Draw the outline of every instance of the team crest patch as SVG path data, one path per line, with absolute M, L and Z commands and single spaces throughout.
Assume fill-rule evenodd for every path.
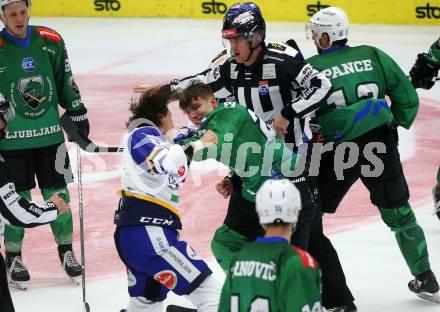
M 24 71 L 29 73 L 34 71 L 36 67 L 36 63 L 34 59 L 31 57 L 25 57 L 22 62 L 22 67 Z
M 38 110 L 40 106 L 44 101 L 46 99 L 44 95 L 44 86 L 43 79 L 42 76 L 30 77 L 19 80 L 19 90 L 24 102 L 25 102 L 26 106 L 30 108 L 34 111 Z
M 169 270 L 164 270 L 159 272 L 154 275 L 154 279 L 164 286 L 171 290 L 172 289 L 174 289 L 177 283 L 177 277 L 175 273 L 173 271 Z
M 258 88 L 260 95 L 267 95 L 269 92 L 269 86 L 268 81 L 264 80 L 265 81 L 259 81 L 258 84 L 259 87 Z

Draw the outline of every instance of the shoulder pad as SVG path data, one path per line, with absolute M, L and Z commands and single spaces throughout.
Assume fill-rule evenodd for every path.
M 292 245 L 292 247 L 298 255 L 300 258 L 304 267 L 309 267 L 313 269 L 317 269 L 318 267 L 317 261 L 307 252 L 296 246 Z
M 217 55 L 211 62 L 211 66 L 214 67 L 222 64 L 226 62 L 231 56 L 227 49 L 225 49 Z
M 296 58 L 295 57 L 300 52 L 285 43 L 277 42 L 272 42 L 267 44 L 268 51 L 277 53 L 279 54 L 288 56 Z
M 281 51 L 285 51 L 287 48 L 288 47 L 284 44 L 278 43 L 269 43 L 267 47 L 269 48 L 267 49 L 273 49 Z
M 49 28 L 43 27 L 36 27 L 35 29 L 37 33 L 41 38 L 50 40 L 60 43 L 62 42 L 62 38 L 60 34 L 59 34 L 55 31 Z

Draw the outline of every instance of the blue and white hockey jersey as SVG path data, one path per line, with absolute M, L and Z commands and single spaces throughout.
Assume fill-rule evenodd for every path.
M 154 225 L 172 228 L 181 229 L 180 212 L 178 208 L 179 198 L 178 189 L 187 176 L 188 170 L 186 157 L 181 147 L 177 145 L 170 144 L 157 128 L 150 127 L 142 127 L 134 130 L 126 136 L 122 164 L 123 165 L 121 198 L 119 208 L 115 217 L 115 223 L 119 226 Z

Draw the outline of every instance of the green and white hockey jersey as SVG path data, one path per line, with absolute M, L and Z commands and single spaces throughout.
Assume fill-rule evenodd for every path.
M 284 238 L 276 237 L 259 238 L 254 242 L 244 246 L 233 260 L 223 287 L 218 312 L 236 312 L 240 311 L 259 312 L 321 312 L 321 277 L 317 262 L 306 252 L 289 244 Z
M 255 194 L 263 182 L 275 174 L 281 174 L 287 177 L 293 176 L 296 163 L 296 155 L 287 148 L 283 141 L 277 138 L 273 129 L 268 126 L 251 111 L 235 102 L 218 103 L 218 107 L 203 118 L 196 136 L 182 142 L 182 144 L 200 139 L 208 130 L 212 130 L 217 136 L 219 144 L 198 151 L 194 156 L 193 160 L 215 159 L 235 171 L 242 181 L 243 185 L 243 198 L 255 202 Z
M 0 141 L 0 150 L 26 149 L 47 146 L 63 142 L 64 136 L 59 121 L 58 103 L 64 108 L 73 111 L 82 108 L 81 100 L 78 88 L 73 78 L 64 42 L 61 36 L 54 30 L 39 26 L 28 26 L 26 41 L 21 40 L 8 34 L 4 28 L 0 33 L 0 92 L 11 101 L 16 117 L 8 125 L 8 132 L 5 140 Z
M 348 106 L 357 104 L 357 107 L 351 107 L 351 114 L 355 108 L 358 112 L 363 110 L 362 117 L 365 121 L 351 134 L 356 133 L 356 137 L 390 121 L 392 118 L 394 123 L 408 129 L 413 122 L 418 110 L 418 96 L 412 84 L 394 60 L 381 50 L 370 46 L 363 46 L 353 47 L 346 46 L 339 48 L 332 48 L 321 54 L 312 57 L 307 60 L 312 66 L 327 76 L 333 85 L 325 104 L 318 110 L 317 115 L 322 127 L 323 134 L 329 139 L 334 139 L 334 134 L 326 132 L 325 125 L 331 123 L 332 129 L 339 127 L 330 114 L 335 110 L 339 110 L 340 115 Z M 391 105 L 389 112 L 385 109 L 381 110 L 383 100 L 386 96 L 390 97 Z M 367 105 L 367 101 L 361 102 L 366 99 L 381 99 L 380 105 Z M 344 140 L 344 133 L 339 133 L 340 139 Z

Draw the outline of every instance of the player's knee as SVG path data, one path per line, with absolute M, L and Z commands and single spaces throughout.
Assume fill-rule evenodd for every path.
M 379 208 L 381 215 L 382 219 L 392 231 L 397 232 L 413 227 L 417 225 L 416 218 L 408 202 L 402 207 L 388 209 L 386 208 Z
M 188 299 L 196 306 L 198 311 L 203 312 L 216 312 L 218 308 L 222 286 L 222 283 L 215 278 L 210 274 L 195 290 L 188 295 Z
M 409 198 L 409 190 L 402 169 L 400 168 L 399 172 L 385 180 L 381 181 L 373 181 L 373 183 L 368 185 L 369 187 L 371 200 L 376 206 L 381 207 L 394 208 L 398 208 L 406 204 Z

